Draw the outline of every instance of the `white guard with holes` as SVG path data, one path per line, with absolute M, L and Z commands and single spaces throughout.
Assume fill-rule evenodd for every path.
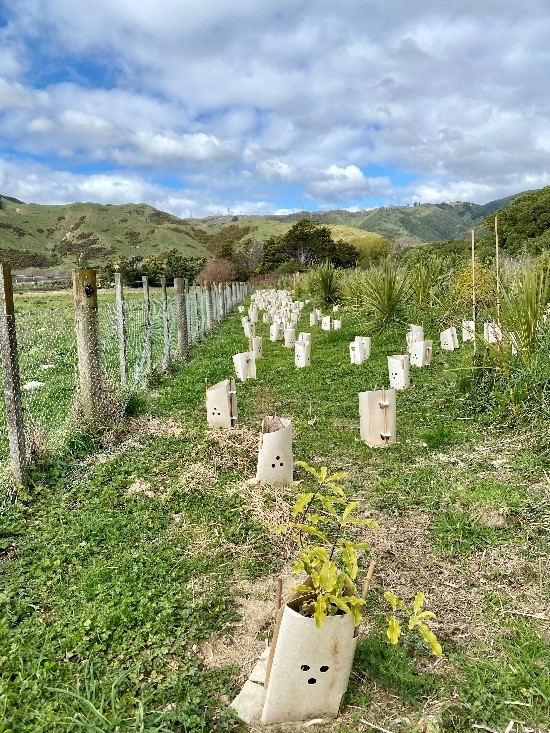
M 318 325 L 318 319 L 317 314 L 315 311 L 311 311 L 313 312 L 310 312 L 310 319 L 309 323 L 310 327 L 312 327 Z
M 455 327 L 450 327 L 440 333 L 440 343 L 443 350 L 453 351 L 459 347 L 457 333 Z
M 326 331 L 330 331 L 331 329 L 331 325 L 332 321 L 331 316 L 323 316 L 322 318 L 321 325 L 321 329 Z
M 353 618 L 348 614 L 327 617 L 322 628 L 318 630 L 314 619 L 305 617 L 286 605 L 282 609 L 277 635 L 274 640 L 268 663 L 269 677 L 266 684 L 266 696 L 261 721 L 263 725 L 323 718 L 337 718 L 343 695 L 347 689 L 357 642 L 354 632 Z
M 338 319 L 334 319 L 333 322 L 333 330 L 340 330 L 342 325 L 342 321 Z
M 206 392 L 206 400 L 207 420 L 209 427 L 226 429 L 233 427 L 237 422 L 237 402 L 235 384 L 234 380 L 228 379 L 220 382 L 208 388 Z
M 475 321 L 462 320 L 462 341 L 464 342 L 475 341 Z
M 233 358 L 234 365 L 237 377 L 242 381 L 245 381 L 250 378 L 256 379 L 256 367 L 254 353 L 252 352 L 243 352 L 234 355 Z
M 252 340 L 252 349 L 255 359 L 263 358 L 263 338 L 258 336 L 254 336 Z
M 432 358 L 433 345 L 433 341 L 429 340 L 430 341 L 424 341 L 416 342 L 411 345 L 410 356 L 410 363 L 412 366 L 421 367 L 429 366 Z
M 294 328 L 286 328 L 284 332 L 284 344 L 286 348 L 292 348 L 295 346 L 296 336 L 296 332 Z
M 299 341 L 303 341 L 306 342 L 311 343 L 312 338 L 311 337 L 311 333 L 305 332 L 300 332 L 298 338 Z
M 399 390 L 405 389 L 410 386 L 409 367 L 409 359 L 408 355 L 395 355 L 391 356 L 388 356 L 388 366 L 390 387 Z
M 261 483 L 280 484 L 292 483 L 293 477 L 292 428 L 291 420 L 270 416 L 265 416 L 262 422 L 262 426 L 256 476 L 256 480 Z
M 263 314 L 263 318 L 262 319 L 264 324 L 271 324 L 272 322 L 272 318 L 271 314 L 266 312 L 266 313 Z
M 243 323 L 243 328 L 245 337 L 249 339 L 254 337 L 255 335 L 255 325 L 253 324 L 247 319 L 246 323 Z
M 386 446 L 395 443 L 396 439 L 396 394 L 394 389 L 359 392 L 360 436 L 362 440 L 372 447 Z
M 250 308 L 249 311 L 249 319 L 251 323 L 256 324 L 258 321 L 258 310 L 256 309 Z
M 295 366 L 299 368 L 310 366 L 311 362 L 311 342 L 299 340 L 295 342 Z

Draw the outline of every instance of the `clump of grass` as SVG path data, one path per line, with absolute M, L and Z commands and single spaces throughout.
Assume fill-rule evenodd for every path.
M 537 335 L 542 325 L 542 318 L 550 296 L 550 277 L 548 271 L 538 270 L 530 268 L 518 272 L 509 287 L 503 288 L 500 297 L 503 324 L 517 350 L 518 355 L 525 365 L 532 361 L 537 345 Z
M 486 526 L 464 509 L 457 510 L 449 510 L 438 515 L 433 525 L 433 532 L 437 549 L 446 554 L 457 554 L 468 555 L 487 546 L 496 540 L 502 534 L 502 530 L 497 530 Z

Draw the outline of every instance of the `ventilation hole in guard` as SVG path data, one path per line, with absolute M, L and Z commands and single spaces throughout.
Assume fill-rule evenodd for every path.
M 317 680 L 314 678 L 309 678 L 308 680 L 308 684 L 315 684 Z
M 329 669 L 330 668 L 326 665 L 324 665 L 320 667 L 320 671 L 323 672 L 327 672 Z
M 308 671 L 310 668 L 310 666 L 306 664 L 304 664 L 299 668 L 303 671 Z

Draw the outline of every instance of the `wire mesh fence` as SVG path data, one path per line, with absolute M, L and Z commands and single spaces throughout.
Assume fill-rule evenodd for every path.
M 96 318 L 85 326 L 95 332 L 98 367 L 97 375 L 91 372 L 92 381 L 100 382 L 102 399 L 109 402 L 109 418 L 122 418 L 128 401 L 136 388 L 145 385 L 152 371 L 166 371 L 173 360 L 177 360 L 182 353 L 181 345 L 182 333 L 187 345 L 195 343 L 249 293 L 250 286 L 243 284 L 224 284 L 210 288 L 192 287 L 183 296 L 186 329 L 179 325 L 177 296 L 173 288 L 144 290 L 134 289 L 124 291 L 122 306 L 111 290 L 97 292 Z M 15 294 L 14 316 L 6 321 L 16 337 L 20 382 L 20 397 L 27 461 L 42 451 L 57 451 L 65 444 L 79 415 L 77 397 L 82 391 L 81 355 L 78 344 L 78 309 L 71 292 L 36 294 Z M 0 467 L 3 473 L 9 472 L 10 464 L 9 415 L 6 409 L 6 401 L 2 400 L 0 406 Z M 125 369 L 121 369 L 121 311 L 124 315 L 123 342 Z M 5 395 L 6 391 L 5 363 L 1 378 Z M 84 340 L 92 342 L 94 334 L 84 331 Z M 8 347 L 2 338 L 2 352 Z

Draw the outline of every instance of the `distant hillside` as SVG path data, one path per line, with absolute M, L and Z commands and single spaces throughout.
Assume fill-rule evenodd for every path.
M 199 219 L 182 219 L 144 204 L 104 205 L 90 203 L 50 206 L 24 203 L 10 196 L 0 195 L 0 258 L 14 268 L 33 267 L 73 267 L 77 265 L 97 265 L 121 257 L 149 257 L 173 249 L 187 257 L 210 257 L 225 242 L 240 243 L 252 240 L 263 242 L 271 236 L 285 233 L 296 221 L 305 218 L 330 227 L 334 238 L 357 244 L 366 238 L 376 235 L 398 240 L 404 238 L 419 242 L 450 241 L 465 236 L 468 230 L 483 223 L 484 217 L 507 206 L 517 196 L 511 196 L 482 205 L 462 202 L 379 208 L 368 211 L 351 212 L 343 210 L 320 212 L 299 212 L 283 216 L 222 216 Z
M 77 265 L 97 265 L 122 256 L 130 258 L 136 256 L 142 258 L 173 249 L 187 257 L 209 257 L 210 253 L 202 243 L 193 236 L 191 223 L 144 204 L 114 205 L 103 205 L 88 203 L 54 206 L 27 204 L 6 196 L 0 196 L 0 248 L 2 260 L 14 268 L 31 267 L 73 267 Z

